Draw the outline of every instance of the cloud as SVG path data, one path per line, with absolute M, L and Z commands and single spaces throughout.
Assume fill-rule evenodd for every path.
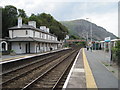
M 40 0 L 36 1 L 32 0 L 3 0 L 1 1 L 0 2 L 0 6 L 11 5 L 13 5 L 18 8 L 24 9 L 28 16 L 29 15 L 30 17 L 31 13 L 36 13 L 34 14 L 45 12 L 45 13 L 49 13 L 56 19 L 61 21 L 66 20 L 80 19 L 83 18 L 83 19 L 87 18 L 87 17 L 92 19 L 92 22 L 96 23 L 96 24 L 105 28 L 109 31 L 117 35 L 118 27 L 118 20 L 117 11 L 118 13 L 117 6 L 117 2 L 120 0 L 114 0 L 114 3 L 113 0 L 68 0 L 70 1 L 66 0 Z
M 99 26 L 103 27 L 104 28 L 108 31 L 111 32 L 117 36 L 118 36 L 118 13 L 117 12 L 115 13 L 106 13 L 101 15 L 94 13 L 90 14 L 86 14 L 88 15 L 80 18 L 84 18 L 88 16 L 90 16 L 88 17 L 92 20 L 90 21 L 98 25 Z

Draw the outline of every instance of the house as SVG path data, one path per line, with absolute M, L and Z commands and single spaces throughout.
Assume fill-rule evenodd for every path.
M 36 22 L 34 21 L 30 21 L 29 20 L 28 25 L 24 24 L 22 24 L 22 19 L 20 16 L 18 19 L 18 25 L 13 27 L 9 28 L 9 35 L 10 39 L 8 40 L 9 44 L 10 42 L 11 50 L 14 50 L 17 54 L 28 53 L 35 53 L 44 52 L 52 50 L 54 50 L 58 49 L 62 47 L 62 43 L 58 41 L 56 36 L 50 33 L 49 32 L 49 28 L 48 28 L 45 26 L 40 26 L 40 28 L 36 28 Z

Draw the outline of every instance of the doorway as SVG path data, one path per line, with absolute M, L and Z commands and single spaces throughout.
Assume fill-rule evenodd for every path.
M 26 53 L 30 53 L 30 42 L 25 44 L 25 47 L 26 51 L 25 49 Z

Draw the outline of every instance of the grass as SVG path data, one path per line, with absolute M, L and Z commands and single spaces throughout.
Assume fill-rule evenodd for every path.
M 104 64 L 106 66 L 110 66 L 108 64 Z
M 115 71 L 110 71 L 113 73 L 115 73 Z

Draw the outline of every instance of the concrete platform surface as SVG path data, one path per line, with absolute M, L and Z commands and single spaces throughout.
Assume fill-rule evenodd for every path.
M 118 79 L 114 76 L 112 72 L 108 70 L 109 69 L 104 66 L 102 62 L 106 62 L 109 63 L 109 54 L 104 52 L 104 51 L 95 50 L 91 52 L 92 51 L 88 51 L 84 48 L 85 49 L 81 49 L 78 54 L 71 69 L 67 78 L 64 85 L 62 90 L 70 90 L 74 89 L 76 90 L 83 89 L 81 90 L 86 89 L 84 90 L 88 89 L 93 90 L 91 89 L 99 90 L 97 89 L 104 90 L 104 89 L 111 90 L 118 90 Z
M 82 54 L 82 50 L 80 50 L 77 56 L 71 69 L 66 81 L 63 87 L 63 90 L 66 88 L 86 88 L 85 72 L 83 62 Z
M 108 70 L 102 62 L 109 62 L 110 56 L 109 58 L 109 54 L 102 51 L 93 50 L 92 52 L 90 51 L 86 51 L 88 50 L 84 49 L 86 54 L 87 58 L 88 61 L 94 77 L 98 88 L 116 88 L 117 90 L 118 86 L 118 80 L 113 74 L 113 73 Z
M 0 64 L 14 61 L 19 60 L 24 58 L 28 58 L 36 56 L 43 55 L 49 53 L 56 52 L 62 50 L 69 49 L 67 48 L 62 48 L 64 49 L 60 49 L 52 51 L 42 53 L 32 54 L 22 54 L 13 56 L 9 55 L 2 55 L 2 58 L 0 58 Z

